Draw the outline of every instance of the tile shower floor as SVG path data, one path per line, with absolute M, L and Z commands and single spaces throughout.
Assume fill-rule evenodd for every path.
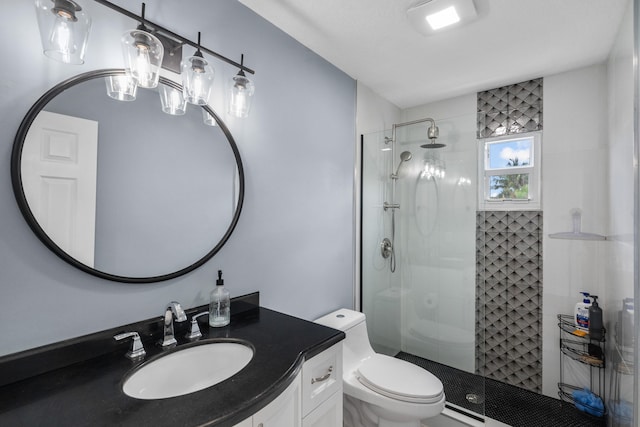
M 489 379 L 406 353 L 401 352 L 395 357 L 411 362 L 428 370 L 442 381 L 448 402 L 514 427 L 598 427 L 607 425 L 605 420 L 593 417 L 578 410 L 570 404 L 563 403 L 559 400 L 503 383 L 495 380 Z M 470 394 L 475 395 L 477 403 L 473 403 L 466 397 Z

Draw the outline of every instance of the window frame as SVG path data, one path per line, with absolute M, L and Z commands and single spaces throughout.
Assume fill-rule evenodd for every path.
M 541 159 L 542 131 L 531 132 L 478 139 L 478 210 L 541 210 Z M 492 169 L 488 167 L 489 159 L 489 147 L 491 143 L 522 140 L 525 139 L 532 139 L 532 164 L 525 166 L 498 168 Z M 490 199 L 491 186 L 491 177 L 502 175 L 514 175 L 517 174 L 528 174 L 528 181 L 529 199 Z

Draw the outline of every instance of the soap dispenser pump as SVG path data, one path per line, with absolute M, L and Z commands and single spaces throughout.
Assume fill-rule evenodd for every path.
M 211 296 L 209 308 L 209 325 L 213 327 L 222 327 L 228 325 L 230 322 L 230 295 L 224 286 L 224 281 L 222 278 L 222 270 L 218 270 L 218 278 L 216 282 L 216 288 L 211 292 Z

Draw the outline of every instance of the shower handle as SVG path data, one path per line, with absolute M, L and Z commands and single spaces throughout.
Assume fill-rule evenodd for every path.
M 380 244 L 381 254 L 384 259 L 388 259 L 392 255 L 393 251 L 393 246 L 389 238 L 384 238 Z

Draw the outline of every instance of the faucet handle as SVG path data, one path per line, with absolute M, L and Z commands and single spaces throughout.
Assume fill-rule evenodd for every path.
M 145 356 L 146 352 L 143 345 L 139 335 L 137 332 L 125 332 L 114 336 L 114 339 L 118 341 L 131 337 L 133 337 L 132 349 L 126 353 L 126 357 L 132 360 L 136 360 L 141 358 Z
M 199 317 L 210 314 L 208 310 L 203 312 L 192 316 L 191 325 L 191 329 L 190 331 L 185 337 L 190 340 L 194 340 L 199 338 L 202 336 L 197 320 Z

